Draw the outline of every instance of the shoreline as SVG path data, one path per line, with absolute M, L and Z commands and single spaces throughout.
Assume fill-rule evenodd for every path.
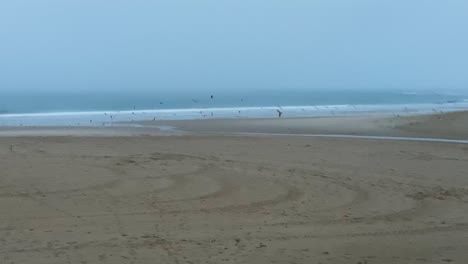
M 270 135 L 305 136 L 364 137 L 412 138 L 442 140 L 446 139 L 457 140 L 468 140 L 468 111 L 462 111 L 440 114 L 402 116 L 398 117 L 385 115 L 340 116 L 324 117 L 265 118 L 190 120 L 147 121 L 133 122 L 121 122 L 111 126 L 41 126 L 29 127 L 25 126 L 9 127 L 0 127 L 0 136 L 117 136 L 137 136 L 204 135 L 214 134 L 235 135 Z
M 274 118 L 278 117 L 277 110 L 282 110 L 284 118 L 301 118 L 322 117 L 345 116 L 359 116 L 398 115 L 402 116 L 428 114 L 433 113 L 461 111 L 468 109 L 468 102 L 462 102 L 452 103 L 413 104 L 365 105 L 336 105 L 302 106 L 285 106 L 251 107 L 209 108 L 166 109 L 112 111 L 66 112 L 38 113 L 0 114 L 0 126 L 105 126 L 109 126 L 113 124 L 132 121 L 136 122 L 152 120 L 170 121 L 177 120 L 201 120 L 224 119 L 267 118 Z

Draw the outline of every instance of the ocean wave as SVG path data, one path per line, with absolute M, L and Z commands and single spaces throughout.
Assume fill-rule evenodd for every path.
M 412 114 L 436 112 L 442 112 L 462 110 L 468 110 L 468 101 L 461 102 L 434 104 L 418 104 L 368 105 L 356 105 L 348 104 L 326 105 L 293 106 L 247 107 L 219 108 L 164 109 L 158 110 L 111 111 L 73 112 L 38 113 L 22 114 L 0 114 L 0 126 L 111 126 L 119 123 L 126 122 L 152 120 L 183 120 L 206 119 L 252 118 L 275 118 L 279 117 L 278 110 L 282 113 L 282 117 L 312 117 L 346 115 L 392 114 Z

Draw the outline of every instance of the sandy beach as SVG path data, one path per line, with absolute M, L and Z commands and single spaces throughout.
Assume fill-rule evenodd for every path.
M 383 115 L 345 116 L 313 117 L 306 118 L 256 119 L 214 119 L 179 121 L 145 121 L 132 123 L 147 126 L 156 125 L 171 126 L 179 130 L 193 132 L 220 132 L 224 133 L 233 132 L 265 133 L 284 134 L 332 134 L 355 135 L 380 136 L 411 137 L 458 139 L 468 139 L 468 112 L 449 112 L 451 113 L 398 116 Z
M 466 263 L 468 253 L 468 144 L 368 139 L 324 138 L 234 135 L 230 132 L 281 133 L 312 133 L 461 139 L 468 140 L 468 112 L 406 117 L 348 117 L 242 120 L 162 121 L 138 123 L 147 126 L 170 126 L 187 132 L 161 131 L 153 127 L 129 128 L 0 128 L 0 263 L 42 264 L 77 263 L 81 264 L 102 263 L 308 263 Z

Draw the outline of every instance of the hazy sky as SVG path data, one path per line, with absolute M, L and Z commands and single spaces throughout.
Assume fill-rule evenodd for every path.
M 406 90 L 451 88 L 468 90 L 468 0 L 462 0 L 250 0 L 65 0 L 6 0 L 0 2 L 0 91 L 19 90 L 124 90 L 245 89 L 260 88 L 264 89 L 389 88 Z

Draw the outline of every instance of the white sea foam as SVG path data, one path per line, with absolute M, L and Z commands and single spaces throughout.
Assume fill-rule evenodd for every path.
M 390 105 L 337 105 L 315 106 L 293 106 L 271 107 L 248 107 L 226 108 L 205 108 L 150 110 L 118 111 L 69 112 L 43 113 L 19 114 L 6 114 L 0 115 L 0 126 L 110 126 L 122 122 L 126 122 L 150 120 L 183 120 L 225 118 L 271 118 L 278 117 L 277 109 L 282 112 L 284 117 L 305 117 L 342 115 L 397 114 L 401 115 L 408 114 L 420 114 L 434 112 L 442 112 L 464 110 L 468 110 L 468 102 L 461 102 L 437 104 L 418 104 L 404 105 L 400 104 Z

